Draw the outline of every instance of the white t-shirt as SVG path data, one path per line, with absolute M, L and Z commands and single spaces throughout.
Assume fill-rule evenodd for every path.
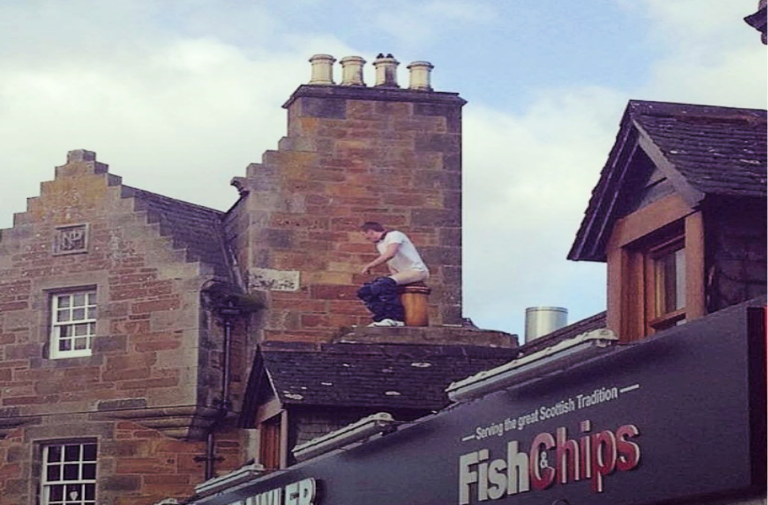
M 396 243 L 400 245 L 395 256 L 386 263 L 397 273 L 407 270 L 414 270 L 428 272 L 428 269 L 412 242 L 404 233 L 397 231 L 388 231 L 382 240 L 376 243 L 376 247 L 379 253 L 383 254 L 389 245 Z

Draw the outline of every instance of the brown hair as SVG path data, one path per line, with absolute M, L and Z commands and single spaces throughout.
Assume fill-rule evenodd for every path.
M 364 232 L 371 230 L 378 232 L 383 232 L 386 230 L 385 229 L 381 224 L 377 222 L 369 221 L 370 222 L 366 222 L 361 226 L 361 230 Z

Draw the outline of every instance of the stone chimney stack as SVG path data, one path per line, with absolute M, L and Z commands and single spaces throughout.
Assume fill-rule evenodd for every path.
M 365 86 L 362 76 L 365 61 L 360 55 L 341 58 L 342 83 L 332 85 L 332 55 L 316 55 L 311 58 L 313 71 L 310 84 L 299 86 L 284 105 L 288 113 L 288 130 L 277 150 L 264 153 L 261 163 L 249 165 L 246 176 L 234 179 L 242 198 L 229 214 L 229 229 L 236 231 L 233 247 L 250 291 L 264 299 L 267 309 L 261 333 L 266 340 L 328 341 L 344 326 L 370 324 L 370 315 L 355 295 L 361 284 L 388 273 L 383 266 L 370 275 L 361 274 L 361 267 L 376 256 L 375 248 L 363 238 L 358 228 L 364 221 L 378 221 L 389 229 L 401 230 L 411 237 L 430 268 L 428 309 L 430 326 L 460 325 L 462 321 L 461 292 L 461 183 L 462 107 L 466 102 L 455 93 L 433 91 L 428 81 L 432 65 L 423 61 L 411 64 L 411 88 L 399 88 L 396 77 L 397 60 L 388 55 L 375 59 L 376 86 Z

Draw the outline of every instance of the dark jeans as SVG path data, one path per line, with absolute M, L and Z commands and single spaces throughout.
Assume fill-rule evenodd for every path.
M 398 296 L 396 282 L 391 277 L 380 277 L 371 282 L 366 283 L 358 290 L 357 295 L 365 304 L 368 309 L 372 314 L 373 320 L 377 322 L 387 318 L 399 321 L 404 321 L 405 317 L 404 308 Z

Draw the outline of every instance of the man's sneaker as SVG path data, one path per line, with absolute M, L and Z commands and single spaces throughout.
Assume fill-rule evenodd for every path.
M 370 327 L 402 327 L 406 324 L 402 321 L 398 321 L 388 318 L 386 318 L 380 321 L 374 322 L 368 325 Z

